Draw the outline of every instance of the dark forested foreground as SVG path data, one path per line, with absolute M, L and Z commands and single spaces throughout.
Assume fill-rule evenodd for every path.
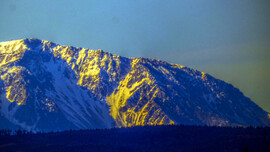
M 93 130 L 85 130 L 69 131 L 50 133 L 38 133 L 36 134 L 19 131 L 16 135 L 8 135 L 7 131 L 1 131 L 0 142 L 0 151 L 42 151 L 46 152 L 53 151 L 76 151 L 80 152 L 87 151 L 162 151 L 166 152 L 171 151 L 248 151 L 270 151 L 270 128 L 238 128 L 216 127 L 184 126 L 146 126 L 144 127 L 120 128 L 115 129 Z

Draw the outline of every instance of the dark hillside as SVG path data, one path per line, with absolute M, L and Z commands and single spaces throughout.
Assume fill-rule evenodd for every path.
M 81 152 L 86 151 L 167 151 L 206 151 L 204 152 L 214 151 L 270 151 L 270 128 L 239 128 L 217 127 L 185 126 L 145 126 L 143 127 L 122 128 L 99 130 L 85 130 L 69 131 L 50 133 L 40 133 L 34 134 L 21 131 L 17 131 L 16 135 L 8 135 L 7 131 L 1 131 L 0 142 L 0 151 L 42 151 L 46 152 L 57 151 L 77 151 Z

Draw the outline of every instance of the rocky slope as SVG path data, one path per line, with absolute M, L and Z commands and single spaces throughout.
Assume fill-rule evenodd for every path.
M 158 60 L 143 58 L 127 58 L 115 55 L 99 50 L 92 50 L 58 45 L 52 42 L 35 39 L 23 39 L 0 43 L 0 124 L 0 128 L 21 128 L 29 130 L 54 130 L 123 127 L 139 125 L 152 125 L 171 124 L 233 126 L 244 125 L 262 126 L 270 125 L 270 120 L 267 113 L 246 97 L 236 88 L 205 73 L 179 65 L 173 64 Z

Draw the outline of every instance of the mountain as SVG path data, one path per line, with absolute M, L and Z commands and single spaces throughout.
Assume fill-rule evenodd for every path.
M 21 128 L 29 130 L 44 131 L 56 130 L 102 128 L 123 127 L 142 125 L 150 125 L 173 124 L 218 126 L 270 126 L 270 120 L 268 113 L 263 110 L 232 85 L 217 79 L 207 74 L 187 67 L 158 60 L 145 58 L 128 58 L 115 55 L 99 50 L 92 50 L 59 45 L 52 42 L 35 39 L 23 39 L 0 43 L 0 124 L 0 129 L 9 128 Z

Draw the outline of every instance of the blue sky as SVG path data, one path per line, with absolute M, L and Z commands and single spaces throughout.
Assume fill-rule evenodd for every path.
M 0 41 L 7 41 L 13 39 L 20 39 L 28 37 L 32 37 L 55 42 L 62 45 L 68 45 L 93 49 L 102 49 L 108 52 L 129 57 L 144 57 L 161 59 L 169 62 L 183 65 L 203 71 L 232 84 L 240 89 L 245 95 L 249 97 L 264 109 L 270 112 L 270 61 L 268 61 L 270 57 L 270 3 L 266 0 L 243 0 L 239 1 L 231 0 L 222 1 L 212 0 L 206 0 L 202 1 L 194 0 L 146 0 L 142 1 L 128 0 L 109 0 L 105 1 L 77 0 L 59 0 L 55 1 L 43 0 L 0 0 Z

